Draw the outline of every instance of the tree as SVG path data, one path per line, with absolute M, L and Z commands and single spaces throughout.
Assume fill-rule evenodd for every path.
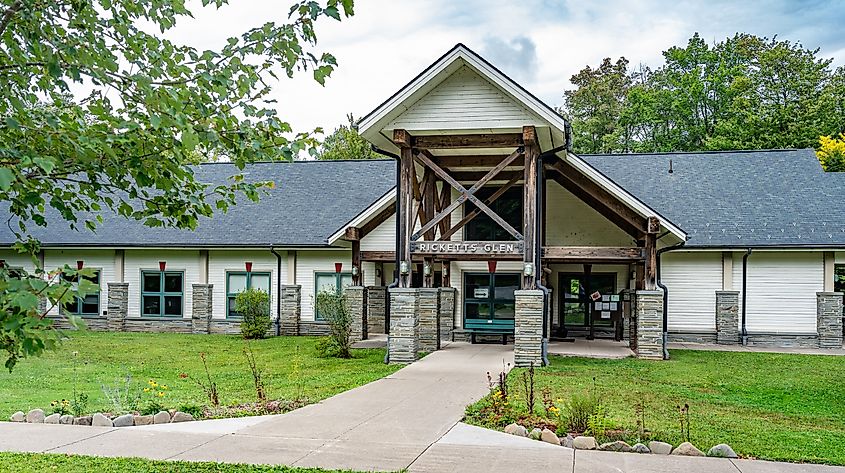
M 211 186 L 197 181 L 189 165 L 201 157 L 224 157 L 240 168 L 255 160 L 291 159 L 301 150 L 317 143 L 309 133 L 293 134 L 290 125 L 281 118 L 267 97 L 273 81 L 301 70 L 311 70 L 315 80 L 323 84 L 337 63 L 331 54 L 313 52 L 316 41 L 315 22 L 323 16 L 337 20 L 353 14 L 353 0 L 297 0 L 282 23 L 269 21 L 229 39 L 220 50 L 201 50 L 160 37 L 177 23 L 193 17 L 182 0 L 11 0 L 0 11 L 0 198 L 9 207 L 9 225 L 17 235 L 16 248 L 35 257 L 40 245 L 29 236 L 28 225 L 46 225 L 45 211 L 49 206 L 74 229 L 94 229 L 101 220 L 100 212 L 110 211 L 153 227 L 195 228 L 199 217 L 226 210 L 241 193 L 254 200 L 268 183 L 248 183 L 236 175 L 228 185 Z M 0 346 L 9 353 L 6 366 L 11 370 L 19 358 L 40 353 L 52 343 L 45 309 L 39 309 L 39 300 L 47 299 L 48 308 L 76 297 L 66 280 L 74 278 L 74 270 L 66 267 L 49 273 L 37 264 L 34 272 L 0 270 Z M 202 0 L 202 7 L 223 8 L 228 0 Z
M 357 127 L 357 123 L 354 119 L 352 114 L 347 114 L 348 125 L 342 125 L 335 130 L 332 134 L 326 137 L 316 154 L 317 159 L 324 160 L 365 159 L 373 158 L 375 154 L 370 144 L 358 134 Z
M 845 133 L 840 133 L 838 137 L 827 136 L 823 136 L 819 138 L 820 145 L 817 152 L 817 156 L 824 169 L 829 172 L 845 172 Z

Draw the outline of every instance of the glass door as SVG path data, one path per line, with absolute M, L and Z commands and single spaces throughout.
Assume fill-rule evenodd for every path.
M 466 273 L 464 280 L 464 319 L 470 321 L 483 321 L 495 319 L 506 320 L 513 320 L 515 315 L 515 300 L 514 291 L 520 288 L 520 275 L 504 273 Z
M 588 275 L 581 273 L 560 274 L 559 280 L 561 299 L 560 315 L 558 323 L 560 331 L 585 329 L 592 326 L 599 327 L 608 327 L 612 326 L 612 320 L 601 316 L 602 310 L 597 309 L 593 299 L 598 292 L 599 298 L 608 295 L 615 294 L 616 273 L 592 273 Z

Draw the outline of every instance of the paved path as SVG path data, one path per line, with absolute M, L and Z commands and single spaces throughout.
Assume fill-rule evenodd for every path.
M 284 415 L 219 420 L 129 428 L 109 428 L 0 422 L 0 450 L 84 454 L 88 455 L 274 464 L 367 470 L 393 471 L 407 468 L 411 472 L 510 472 L 519 470 L 553 472 L 623 472 L 736 473 L 779 472 L 788 473 L 845 472 L 845 468 L 752 461 L 575 451 L 460 423 L 466 405 L 483 396 L 487 390 L 486 372 L 497 373 L 505 362 L 512 362 L 512 346 L 455 343 L 385 378 Z

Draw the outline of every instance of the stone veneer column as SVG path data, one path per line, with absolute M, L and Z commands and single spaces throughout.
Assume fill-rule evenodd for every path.
M 843 342 L 842 320 L 843 314 L 843 293 L 839 292 L 817 292 L 817 324 L 818 342 L 820 348 L 834 348 L 841 349 Z
M 109 331 L 114 331 L 118 332 L 124 330 L 124 323 L 128 313 L 128 292 L 129 284 L 124 282 L 108 282 L 107 321 L 107 326 Z
M 295 336 L 299 335 L 299 328 L 301 309 L 301 285 L 282 285 L 280 293 L 280 335 Z
M 738 344 L 740 341 L 739 326 L 739 291 L 716 291 L 716 320 L 717 344 Z
M 387 291 L 385 286 L 369 286 L 367 289 L 367 309 L 366 313 L 367 321 L 367 334 L 381 334 L 385 333 L 385 319 L 387 299 Z
M 208 334 L 210 331 L 210 322 L 213 312 L 213 285 L 209 284 L 192 284 L 192 309 L 191 332 L 195 334 Z
M 408 364 L 416 361 L 419 345 L 419 289 L 411 288 L 389 288 L 391 321 L 388 348 L 388 358 L 390 364 Z
M 454 327 L 455 305 L 456 289 L 451 287 L 439 289 L 439 311 L 440 341 L 451 341 L 452 331 Z
M 515 326 L 514 349 L 514 367 L 542 366 L 542 337 L 543 321 L 544 293 L 539 290 L 518 290 L 514 292 L 515 298 Z
M 367 339 L 367 331 L 366 308 L 367 304 L 366 295 L 367 297 L 366 289 L 362 286 L 350 286 L 344 289 L 344 296 L 347 309 L 351 322 L 350 341 L 353 343 Z
M 638 357 L 644 359 L 663 360 L 662 322 L 663 312 L 663 291 L 637 290 L 636 295 L 637 335 L 637 348 L 636 352 Z
M 419 350 L 425 352 L 432 352 L 440 349 L 439 326 L 439 289 L 435 288 L 421 288 L 419 291 Z

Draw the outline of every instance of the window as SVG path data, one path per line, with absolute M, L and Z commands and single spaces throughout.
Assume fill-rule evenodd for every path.
M 97 292 L 88 294 L 84 297 L 75 297 L 75 300 L 64 305 L 64 311 L 72 315 L 89 316 L 98 316 L 100 313 L 100 293 L 98 288 Z M 95 271 L 93 276 L 89 277 L 83 276 L 83 278 L 99 286 L 100 282 L 100 271 Z M 71 283 L 75 290 L 78 282 L 78 275 L 66 278 Z
M 508 241 L 514 239 L 509 233 L 485 213 L 482 212 L 465 225 L 465 240 L 472 241 Z M 522 225 L 523 209 L 523 191 L 521 187 L 514 187 L 502 194 L 498 199 L 488 206 L 515 229 L 520 229 Z M 485 187 L 476 192 L 476 197 L 483 201 L 495 192 L 497 188 Z M 464 207 L 466 215 L 477 209 L 473 203 L 467 202 Z
M 240 317 L 241 315 L 235 311 L 235 300 L 238 294 L 243 291 L 249 289 L 258 289 L 263 291 L 270 295 L 271 277 L 269 272 L 227 272 L 227 317 Z
M 497 273 L 466 273 L 464 281 L 464 315 L 465 319 L 514 319 L 515 313 L 515 299 L 514 292 L 520 288 L 521 274 Z
M 142 315 L 157 317 L 181 317 L 183 313 L 184 286 L 183 282 L 184 276 L 182 272 L 142 271 Z
M 334 291 L 339 294 L 347 287 L 352 285 L 352 274 L 345 272 L 340 273 L 332 272 L 331 273 L 327 272 L 323 273 L 319 272 L 315 274 L 315 302 L 316 300 L 316 295 L 323 291 Z M 315 316 L 317 320 L 322 320 L 322 316 L 315 310 Z
M 834 265 L 834 292 L 845 292 L 845 264 L 840 265 Z

